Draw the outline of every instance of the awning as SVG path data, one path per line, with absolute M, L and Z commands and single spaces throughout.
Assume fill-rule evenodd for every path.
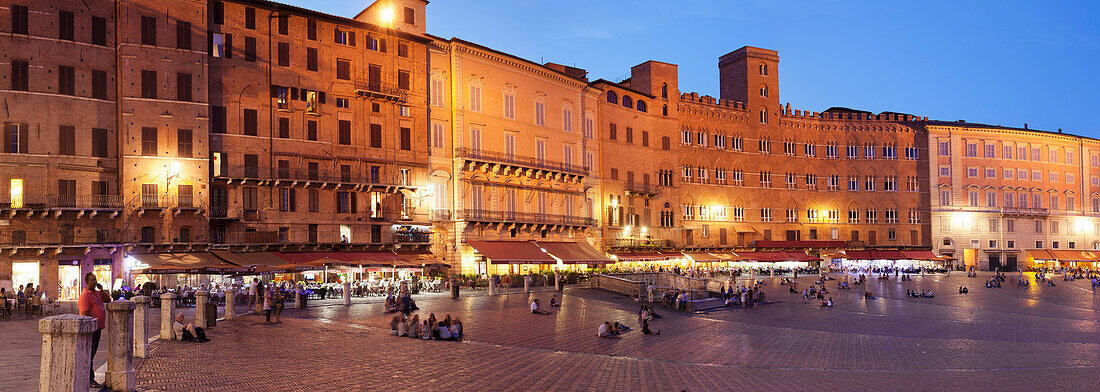
M 527 241 L 468 241 L 468 244 L 474 248 L 481 254 L 495 264 L 556 264 L 557 261 L 541 250 L 535 243 Z
M 691 258 L 696 262 L 708 263 L 709 262 L 720 262 L 725 260 L 718 257 L 713 254 L 706 252 L 683 252 L 684 255 Z
M 1060 261 L 1069 262 L 1093 262 L 1097 261 L 1097 254 L 1092 252 L 1079 250 L 1047 250 Z
M 132 254 L 128 255 L 141 263 L 150 266 L 149 268 L 139 269 L 139 273 L 160 273 L 165 274 L 178 273 L 222 274 L 227 273 L 248 272 L 250 268 L 226 262 L 219 258 L 207 252 L 195 252 L 193 253 L 164 253 Z
M 930 251 L 911 251 L 889 250 L 845 250 L 840 257 L 851 260 L 907 260 L 911 259 L 916 260 L 929 260 L 936 258 Z
M 549 254 L 560 259 L 565 264 L 598 264 L 613 263 L 611 259 L 588 244 L 583 242 L 551 242 L 537 241 L 536 243 Z
M 281 265 L 287 262 L 271 252 L 232 252 L 220 250 L 212 250 L 210 253 L 230 263 L 245 266 L 265 266 L 272 267 Z
M 905 259 L 918 260 L 943 260 L 943 259 L 935 255 L 932 251 L 928 250 L 920 251 L 914 251 L 908 250 L 906 251 L 901 251 Z
M 768 241 L 761 240 L 753 242 L 756 248 L 845 248 L 848 244 L 844 241 L 831 241 L 823 240 L 817 241 L 813 240 L 809 241 Z
M 1057 260 L 1057 258 L 1046 250 L 1040 249 L 1027 249 L 1026 252 L 1028 256 L 1034 259 L 1043 260 Z
M 293 253 L 271 252 L 286 263 L 297 265 L 345 266 L 350 267 L 366 266 L 381 267 L 403 266 L 407 264 L 407 260 L 392 252 L 301 252 Z
M 819 261 L 822 259 L 811 256 L 803 252 L 785 252 L 777 251 L 775 252 L 734 252 L 735 261 L 749 261 L 772 262 L 795 261 L 801 261 L 805 262 L 812 261 Z

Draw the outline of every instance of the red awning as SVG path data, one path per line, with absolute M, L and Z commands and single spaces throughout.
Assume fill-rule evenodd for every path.
M 318 265 L 355 267 L 360 266 L 391 267 L 395 265 L 401 266 L 408 264 L 407 260 L 400 256 L 392 252 L 304 252 L 292 253 L 272 252 L 277 256 L 288 263 L 298 265 L 307 264 Z
M 932 251 L 928 250 L 922 251 L 902 251 L 902 252 L 906 259 L 917 260 L 930 260 L 928 261 L 937 260 L 941 260 L 943 259 L 935 255 Z
M 847 246 L 847 242 L 843 241 L 766 241 L 761 240 L 753 242 L 756 248 L 843 248 Z
M 798 261 L 802 262 L 815 261 L 819 261 L 822 259 L 811 256 L 803 252 L 786 251 L 776 251 L 774 252 L 734 252 L 734 261 L 749 261 L 772 262 Z
M 1040 249 L 1027 249 L 1026 252 L 1028 256 L 1034 259 L 1039 260 L 1057 260 L 1057 258 L 1046 250 Z
M 140 273 L 160 273 L 164 274 L 175 273 L 222 274 L 250 271 L 250 268 L 226 262 L 208 252 L 194 252 L 192 253 L 165 253 L 131 254 L 129 256 L 151 267 L 136 270 Z
M 474 248 L 481 254 L 495 264 L 556 264 L 557 261 L 544 252 L 535 243 L 527 241 L 468 241 L 468 244 Z
M 634 252 L 626 251 L 624 252 L 617 252 L 613 253 L 620 262 L 633 262 L 652 261 L 667 260 L 674 257 L 682 257 L 682 254 L 678 253 L 674 255 L 653 251 L 649 252 Z
M 841 254 L 836 256 L 851 260 L 942 260 L 930 251 L 913 251 L 891 250 L 846 250 Z
M 726 261 L 713 254 L 706 252 L 683 252 L 684 255 L 689 257 L 697 262 L 705 263 Z
M 537 241 L 537 244 L 549 254 L 562 260 L 563 264 L 586 264 L 613 263 L 611 259 L 588 244 L 583 242 L 549 242 Z

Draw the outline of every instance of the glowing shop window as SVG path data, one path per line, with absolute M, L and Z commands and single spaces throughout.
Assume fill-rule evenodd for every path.
M 11 179 L 9 188 L 10 190 L 10 202 L 12 208 L 23 208 L 23 179 Z

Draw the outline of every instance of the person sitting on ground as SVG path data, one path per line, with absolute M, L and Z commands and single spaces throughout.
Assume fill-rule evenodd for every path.
M 420 324 L 418 334 L 421 340 L 427 340 L 431 339 L 432 335 L 432 329 L 429 323 L 429 321 L 425 320 Z
M 611 323 L 605 320 L 605 323 L 601 324 L 598 329 L 598 338 L 614 338 L 618 336 L 614 335 L 611 329 L 612 327 Z
M 558 307 L 561 305 L 560 304 L 557 299 L 556 294 L 554 294 L 550 300 L 550 306 L 554 307 Z
M 181 313 L 177 315 L 176 320 L 173 324 L 173 330 L 175 338 L 181 341 L 205 342 L 209 341 L 203 328 L 195 326 L 193 323 L 184 323 L 184 315 Z
M 620 334 L 626 332 L 628 332 L 632 330 L 632 328 L 620 323 L 620 322 L 616 321 L 613 325 L 613 330 L 616 334 Z
M 538 299 L 534 299 L 531 303 L 530 305 L 531 313 L 534 314 L 548 315 L 550 312 L 543 309 L 540 306 Z
M 391 319 L 390 326 L 391 334 L 396 336 L 399 332 L 398 327 L 399 329 L 399 325 L 401 322 L 401 316 L 395 316 Z
M 865 299 L 875 299 L 875 298 L 872 293 L 873 292 L 867 291 L 865 293 Z
M 397 336 L 406 337 L 409 335 L 409 324 L 407 320 L 404 316 L 399 316 L 399 321 L 397 327 Z
M 455 340 L 451 335 L 449 328 L 443 322 L 439 322 L 437 328 L 436 333 L 439 335 L 438 340 L 451 341 Z
M 1055 286 L 1055 285 L 1053 281 L 1054 280 L 1047 280 L 1047 285 L 1050 286 Z
M 657 313 L 653 307 L 654 306 L 648 306 L 647 309 L 651 318 L 658 319 L 663 317 L 658 313 Z
M 662 334 L 661 333 L 660 329 L 655 332 L 654 332 L 650 329 L 649 320 L 647 319 L 643 319 L 642 322 L 641 332 L 646 335 L 658 335 Z
M 829 297 L 826 303 L 826 306 L 829 307 L 833 307 L 834 305 L 833 299 L 830 297 Z
M 419 315 L 414 315 L 410 320 L 409 318 L 408 327 L 408 337 L 414 338 L 418 338 L 420 333 L 420 324 Z
M 451 336 L 454 340 L 460 340 L 462 336 L 462 324 L 459 319 L 455 318 L 451 323 L 449 327 L 449 331 Z

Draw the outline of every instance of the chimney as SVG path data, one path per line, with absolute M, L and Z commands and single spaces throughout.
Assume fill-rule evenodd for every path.
M 1058 133 L 1062 133 L 1062 129 L 1060 128 L 1058 128 Z
M 1029 129 L 1028 127 L 1028 123 L 1025 123 L 1024 125 L 1024 129 Z

